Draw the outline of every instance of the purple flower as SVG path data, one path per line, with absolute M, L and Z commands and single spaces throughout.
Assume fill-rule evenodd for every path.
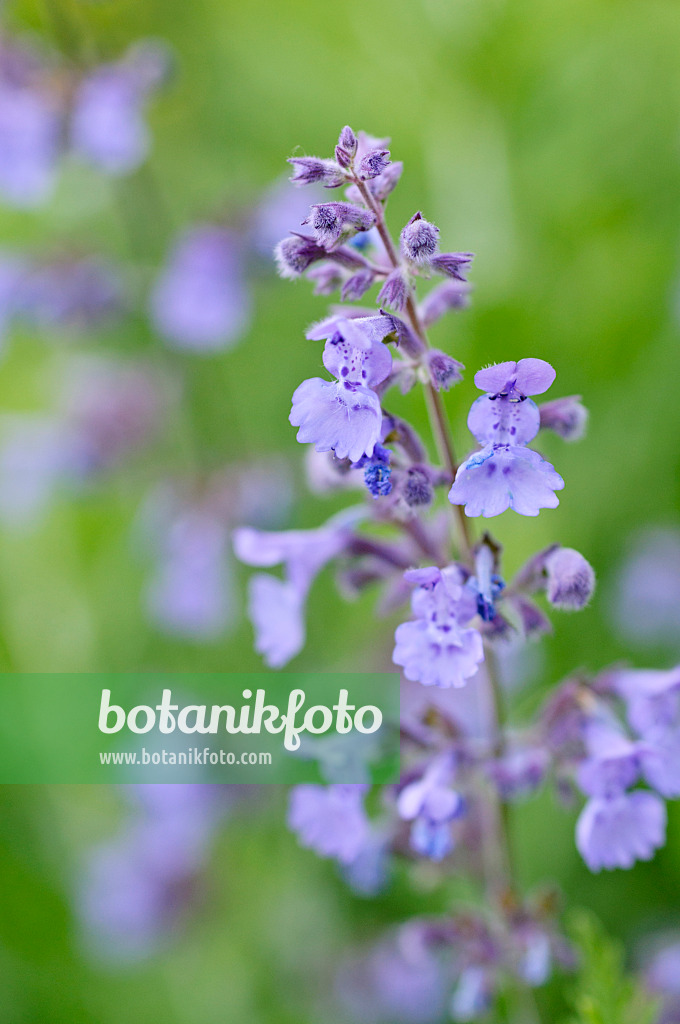
M 337 985 L 340 1000 L 359 1024 L 438 1024 L 445 1009 L 446 989 L 445 972 L 439 960 L 427 942 L 426 927 L 416 920 L 401 927 L 397 933 L 344 966 L 339 975 Z
M 577 847 L 591 871 L 598 871 L 602 869 L 629 868 L 638 860 L 649 860 L 665 841 L 666 819 L 666 809 L 662 799 L 651 793 L 638 790 L 630 793 L 623 793 L 611 799 L 596 797 L 588 800 L 577 822 L 576 833 Z
M 487 769 L 488 774 L 496 786 L 501 797 L 505 801 L 521 799 L 533 793 L 543 783 L 549 764 L 549 755 L 547 750 L 540 746 L 513 746 L 503 757 L 491 762 Z
M 363 802 L 368 786 L 361 784 L 334 784 L 327 786 L 307 784 L 294 787 L 291 792 L 287 826 L 295 832 L 301 845 L 312 849 L 320 856 L 333 858 L 346 865 L 355 861 L 369 839 L 370 829 Z
M 366 153 L 360 161 L 358 171 L 358 177 L 364 181 L 374 179 L 383 174 L 390 162 L 390 151 L 386 149 L 374 149 Z
M 147 588 L 146 601 L 150 616 L 157 626 L 169 634 L 199 641 L 212 640 L 224 633 L 233 616 L 231 585 L 227 557 L 227 533 L 225 524 L 198 509 L 188 509 L 170 522 L 160 545 L 159 557 L 154 575 Z
M 680 665 L 668 671 L 648 670 L 620 670 L 613 673 L 610 678 L 610 685 L 626 702 L 629 722 L 636 731 L 645 738 L 654 738 L 680 725 Z
M 564 482 L 551 465 L 535 452 L 523 446 L 501 446 L 497 448 L 489 445 L 468 459 L 460 466 L 454 483 L 448 496 L 452 504 L 464 504 L 466 515 L 473 516 L 493 517 L 510 508 L 525 516 L 537 516 L 541 508 L 556 508 L 559 501 L 554 491 L 564 488 Z
M 525 447 L 538 433 L 540 422 L 538 408 L 528 396 L 546 390 L 554 380 L 555 370 L 543 360 L 531 358 L 494 365 L 475 374 L 475 384 L 488 392 L 473 403 L 468 419 L 468 427 L 483 448 L 468 458 L 459 468 L 449 495 L 451 503 L 464 505 L 467 516 L 494 517 L 510 507 L 522 515 L 536 516 L 541 508 L 555 508 L 560 503 L 554 491 L 563 488 L 564 482 L 551 465 L 537 453 Z
M 642 644 L 677 644 L 680 633 L 680 535 L 676 531 L 657 529 L 647 531 L 634 539 L 630 555 L 619 572 L 612 601 L 616 627 L 623 637 Z
M 78 884 L 78 909 L 88 949 L 109 960 L 137 960 L 147 956 L 169 938 L 190 901 L 195 879 L 205 860 L 212 837 L 224 813 L 220 792 L 208 786 L 174 784 L 127 787 L 128 796 L 135 802 L 125 829 L 120 835 L 90 852 Z
M 450 758 L 438 758 L 429 765 L 421 778 L 405 786 L 400 792 L 397 804 L 398 813 L 403 820 L 413 822 L 411 833 L 411 844 L 417 852 L 434 860 L 441 860 L 450 853 L 454 845 L 450 823 L 465 812 L 465 804 L 460 794 L 450 788 L 452 766 Z
M 430 262 L 431 267 L 438 272 L 461 282 L 466 282 L 465 274 L 470 264 L 474 258 L 474 254 L 467 252 L 456 252 L 454 253 L 446 253 L 435 255 L 434 254 Z
M 255 651 L 263 657 L 269 668 L 283 668 L 304 646 L 306 635 L 304 614 L 306 595 L 292 583 L 264 573 L 251 576 L 248 592 L 248 614 L 255 632 Z
M 251 301 L 243 270 L 243 254 L 240 241 L 234 233 L 217 225 L 204 225 L 187 230 L 176 243 L 154 287 L 151 298 L 151 316 L 160 334 L 175 348 L 201 352 L 221 351 L 232 346 L 248 328 L 251 314 Z
M 105 325 L 121 311 L 123 304 L 123 287 L 117 267 L 94 257 L 78 258 L 65 257 L 56 261 L 28 263 L 17 288 L 16 313 L 38 329 L 65 333 L 90 331 Z
M 403 667 L 407 679 L 420 682 L 426 686 L 451 687 L 463 686 L 468 678 L 474 675 L 484 656 L 481 636 L 478 631 L 465 626 L 476 613 L 476 597 L 473 591 L 463 585 L 460 572 L 454 565 L 442 570 L 434 567 L 406 572 L 404 578 L 418 586 L 412 597 L 412 606 L 416 619 L 397 626 L 393 656 L 394 663 Z
M 350 247 L 338 246 L 331 253 L 321 246 L 315 238 L 297 233 L 293 233 L 279 242 L 275 249 L 274 255 L 279 275 L 284 278 L 295 278 L 300 276 L 314 263 L 320 261 L 330 261 L 340 267 L 351 269 L 364 269 L 366 265 L 365 259 Z
M 297 439 L 300 443 L 314 443 L 318 452 L 333 450 L 339 459 L 347 458 L 357 463 L 363 455 L 370 456 L 380 437 L 382 418 L 380 400 L 372 387 L 383 381 L 391 371 L 392 359 L 389 349 L 379 341 L 372 341 L 355 322 L 348 320 L 338 322 L 338 328 L 326 344 L 323 356 L 324 367 L 338 379 L 330 383 L 320 378 L 307 379 L 297 388 L 293 396 L 289 419 L 292 425 L 299 427 Z
M 261 653 L 270 667 L 280 668 L 303 648 L 305 637 L 304 611 L 307 595 L 315 577 L 325 564 L 341 552 L 352 537 L 352 528 L 365 513 L 363 508 L 347 510 L 330 519 L 324 526 L 315 530 L 294 530 L 277 533 L 269 533 L 245 527 L 233 532 L 233 545 L 237 558 L 246 564 L 261 567 L 271 567 L 283 562 L 285 566 L 285 580 L 266 574 L 257 574 L 250 580 L 249 613 L 256 635 L 256 650 Z
M 585 726 L 585 741 L 588 755 L 579 766 L 577 776 L 579 786 L 589 797 L 612 799 L 620 795 L 637 781 L 640 773 L 639 746 L 627 738 L 618 728 L 606 722 L 591 720 Z
M 473 964 L 462 970 L 451 1000 L 450 1009 L 452 1020 L 465 1024 L 485 1015 L 489 1008 L 493 999 L 494 987 L 493 972 L 482 966 Z
M 401 267 L 396 267 L 387 277 L 378 295 L 378 299 L 379 303 L 391 307 L 397 312 L 401 312 L 405 309 L 409 294 L 409 284 L 405 272 Z
M 0 44 L 0 195 L 10 205 L 21 208 L 34 207 L 44 202 L 52 191 L 55 179 L 59 149 L 61 113 L 54 92 L 50 92 L 47 85 L 48 69 L 41 67 L 32 53 L 17 47 Z
M 71 144 L 76 154 L 104 172 L 115 176 L 127 174 L 137 168 L 147 157 L 150 146 L 150 138 L 145 119 L 145 110 L 149 94 L 159 83 L 166 71 L 168 57 L 156 44 L 137 45 L 122 61 L 97 67 L 81 80 L 74 97 L 71 126 Z
M 157 431 L 164 412 L 164 400 L 161 381 L 144 364 L 124 363 L 102 357 L 81 357 L 70 362 L 65 377 L 60 402 L 63 422 L 73 441 L 74 450 L 73 473 L 82 479 L 112 468 L 149 442 Z

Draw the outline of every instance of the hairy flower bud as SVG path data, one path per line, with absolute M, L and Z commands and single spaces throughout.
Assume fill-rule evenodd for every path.
M 321 183 L 328 188 L 338 187 L 345 183 L 346 177 L 341 167 L 333 161 L 314 157 L 299 157 L 297 158 L 289 158 L 288 162 L 294 166 L 294 173 L 289 180 L 294 184 L 300 186 L 316 183 Z
M 588 417 L 588 411 L 581 401 L 579 396 L 568 396 L 540 405 L 539 408 L 541 429 L 550 429 L 567 441 L 573 441 L 580 440 L 584 435 L 586 429 Z
M 553 606 L 565 610 L 581 610 L 588 602 L 595 588 L 595 578 L 593 569 L 584 557 L 575 549 L 560 547 L 548 556 L 545 565 L 547 577 L 546 592 L 548 600 Z
M 474 257 L 473 253 L 463 252 L 457 252 L 453 253 L 445 253 L 434 256 L 431 261 L 432 268 L 445 275 L 460 281 L 466 281 L 465 275 Z
M 374 280 L 374 275 L 372 270 L 368 269 L 358 271 L 344 282 L 341 292 L 341 298 L 343 302 L 350 302 L 359 300 L 372 285 Z
M 411 219 L 403 229 L 400 236 L 402 252 L 406 258 L 415 263 L 422 265 L 428 265 L 437 252 L 439 229 L 434 225 L 422 218 L 422 214 L 418 212 Z
M 456 383 L 462 379 L 462 372 L 464 365 L 447 354 L 438 350 L 429 350 L 427 354 L 427 364 L 429 372 L 430 381 L 435 390 L 448 390 Z
M 343 149 L 352 157 L 356 154 L 358 142 L 357 138 L 350 126 L 345 126 L 340 133 L 338 141 L 338 146 Z
M 398 312 L 403 311 L 406 305 L 408 294 L 408 286 L 406 278 L 401 268 L 397 268 L 388 275 L 378 296 L 378 301 L 381 303 L 391 307 Z
M 326 249 L 332 249 L 347 231 L 367 231 L 375 224 L 374 214 L 353 204 L 344 202 L 332 202 L 312 205 L 309 217 L 303 223 L 310 223 L 315 234 L 317 242 Z
M 292 278 L 300 276 L 313 262 L 328 257 L 326 252 L 314 239 L 301 235 L 292 235 L 279 242 L 274 251 L 275 259 L 280 276 L 286 278 Z
M 428 473 L 423 467 L 413 466 L 408 471 L 402 487 L 402 496 L 409 507 L 420 507 L 430 505 L 434 496 L 434 491 Z
M 358 171 L 360 179 L 367 180 L 376 178 L 385 171 L 390 161 L 390 151 L 385 149 L 376 149 L 368 152 L 361 160 Z

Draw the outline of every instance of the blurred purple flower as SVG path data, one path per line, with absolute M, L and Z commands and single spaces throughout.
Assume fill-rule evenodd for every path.
M 233 346 L 247 329 L 251 315 L 251 299 L 243 268 L 244 255 L 241 240 L 231 231 L 217 225 L 203 225 L 186 230 L 176 242 L 156 283 L 151 296 L 151 316 L 157 330 L 172 347 L 189 351 L 204 352 L 222 351 Z
M 159 544 L 160 551 L 154 574 L 147 586 L 146 603 L 151 618 L 164 632 L 184 638 L 202 641 L 214 639 L 223 634 L 231 622 L 234 612 L 228 545 L 228 532 L 225 524 L 198 509 L 188 509 L 172 521 Z
M 354 509 L 349 508 L 331 519 L 323 526 L 315 530 L 293 530 L 276 533 L 268 533 L 244 527 L 233 532 L 234 550 L 238 559 L 251 566 L 270 567 L 283 563 L 285 567 L 285 580 L 266 574 L 257 574 L 251 578 L 249 589 L 249 614 L 256 633 L 255 647 L 270 667 L 280 668 L 301 650 L 305 640 L 304 610 L 308 593 L 314 579 L 326 563 L 339 554 L 351 539 L 352 529 L 365 514 L 364 508 Z
M 84 76 L 79 83 L 74 96 L 70 130 L 72 148 L 76 154 L 107 174 L 124 175 L 136 169 L 147 157 L 150 147 L 150 137 L 145 118 L 146 108 L 150 93 L 159 85 L 166 73 L 169 59 L 166 49 L 155 43 L 141 43 L 132 48 L 120 61 L 99 66 Z
M 346 865 L 351 864 L 365 847 L 370 835 L 369 822 L 365 812 L 363 802 L 368 786 L 361 784 L 333 784 L 326 786 L 306 784 L 296 786 L 291 790 L 288 823 L 289 828 L 296 833 L 301 845 L 312 849 L 321 856 L 333 858 Z
M 181 915 L 190 904 L 194 882 L 205 860 L 212 837 L 225 812 L 224 794 L 215 786 L 173 784 L 126 787 L 133 804 L 126 825 L 119 836 L 91 851 L 77 885 L 77 908 L 88 949 L 108 960 L 125 961 L 143 959 L 168 940 Z
M 588 800 L 577 821 L 576 840 L 578 849 L 591 871 L 598 871 L 602 869 L 629 868 L 638 860 L 649 860 L 665 842 L 666 820 L 666 809 L 662 800 L 654 794 L 640 790 L 610 798 L 595 797 Z
M 93 257 L 77 258 L 65 257 L 50 261 L 28 261 L 18 285 L 16 300 L 16 313 L 31 326 L 43 330 L 50 330 L 67 334 L 71 332 L 83 333 L 100 327 L 119 313 L 123 305 L 123 289 L 119 272 L 112 264 Z
M 48 89 L 46 70 L 35 55 L 12 44 L 1 43 L 0 48 L 0 196 L 10 205 L 21 208 L 37 207 L 48 198 L 54 185 L 59 150 L 61 114 L 55 93 Z
M 622 637 L 643 645 L 666 644 L 679 646 L 680 632 L 680 533 L 671 529 L 653 528 L 638 535 L 632 542 L 630 552 L 617 575 L 611 607 L 615 626 Z

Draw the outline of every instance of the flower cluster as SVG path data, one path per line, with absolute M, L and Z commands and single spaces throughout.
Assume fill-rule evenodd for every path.
M 620 670 L 568 681 L 554 690 L 537 720 L 509 728 L 497 663 L 508 649 L 550 632 L 549 610 L 579 611 L 589 604 L 596 582 L 588 560 L 573 548 L 554 543 L 531 556 L 511 579 L 505 576 L 502 544 L 487 531 L 475 539 L 470 520 L 496 517 L 509 510 L 526 517 L 557 506 L 564 479 L 530 444 L 543 429 L 571 442 L 583 436 L 588 415 L 578 395 L 535 402 L 553 383 L 557 372 L 544 358 L 528 357 L 487 366 L 474 375 L 481 394 L 473 403 L 466 423 L 480 449 L 458 463 L 442 393 L 462 381 L 463 364 L 450 353 L 430 348 L 426 329 L 447 313 L 467 306 L 470 252 L 440 252 L 440 231 L 418 211 L 393 240 L 385 219 L 385 202 L 401 177 L 402 165 L 392 161 L 387 141 L 344 127 L 332 158 L 292 157 L 294 185 L 346 190 L 342 199 L 312 203 L 299 232 L 291 232 L 275 247 L 276 262 L 283 278 L 310 278 L 318 295 L 339 291 L 343 304 L 307 330 L 307 339 L 325 343 L 320 359 L 332 379 L 305 379 L 293 393 L 290 419 L 300 443 L 311 445 L 307 474 L 314 492 L 364 488 L 363 512 L 354 507 L 315 530 L 263 534 L 246 528 L 234 533 L 234 548 L 239 560 L 254 566 L 284 565 L 284 579 L 260 574 L 251 579 L 249 605 L 258 649 L 272 668 L 286 665 L 304 645 L 304 604 L 312 581 L 323 565 L 337 560 L 340 589 L 352 595 L 377 584 L 381 589 L 379 610 L 394 612 L 410 599 L 412 616 L 397 626 L 392 661 L 403 669 L 401 714 L 402 772 L 398 785 L 384 786 L 374 802 L 366 784 L 298 787 L 292 790 L 288 823 L 302 845 L 337 862 L 351 885 L 368 862 L 386 885 L 388 856 L 429 861 L 440 871 L 465 871 L 484 888 L 488 904 L 479 916 L 456 909 L 444 920 L 411 922 L 338 979 L 341 999 L 352 1008 L 360 991 L 359 1020 L 436 1020 L 447 1003 L 453 1020 L 468 1021 L 486 1014 L 510 977 L 529 988 L 544 984 L 554 966 L 573 966 L 573 954 L 560 932 L 555 900 L 540 894 L 521 894 L 513 876 L 501 805 L 527 798 L 550 779 L 561 793 L 576 786 L 588 797 L 576 826 L 576 845 L 591 869 L 629 867 L 664 844 L 665 799 L 680 795 L 678 747 L 679 674 Z M 434 461 L 412 425 L 386 408 L 392 388 L 406 394 L 419 383 L 424 387 L 438 459 Z M 438 275 L 446 279 L 419 297 L 419 283 Z M 375 290 L 376 309 L 352 304 Z

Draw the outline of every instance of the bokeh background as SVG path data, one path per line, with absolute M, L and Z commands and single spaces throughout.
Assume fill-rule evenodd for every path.
M 148 294 L 176 234 L 193 223 L 220 217 L 241 231 L 294 151 L 328 155 L 343 123 L 391 138 L 392 157 L 405 160 L 405 174 L 388 207 L 396 231 L 417 208 L 438 224 L 446 247 L 475 251 L 473 306 L 436 326 L 432 338 L 468 366 L 466 381 L 445 397 L 463 450 L 469 442 L 465 427 L 472 372 L 487 362 L 533 355 L 549 360 L 559 373 L 551 395 L 580 393 L 592 413 L 587 437 L 573 446 L 548 437 L 541 446 L 567 482 L 558 509 L 529 520 L 507 513 L 493 524 L 512 570 L 535 550 L 557 539 L 582 551 L 598 571 L 599 589 L 590 609 L 576 618 L 565 617 L 524 667 L 518 715 L 576 666 L 595 669 L 622 658 L 639 666 L 668 667 L 680 654 L 679 624 L 641 637 L 619 613 L 621 575 L 644 530 L 677 526 L 680 483 L 678 339 L 680 252 L 680 8 L 674 0 L 408 0 L 347 0 L 342 4 L 153 0 L 27 0 L 2 7 L 3 29 L 79 65 L 114 59 L 139 38 L 163 39 L 173 53 L 170 78 L 149 105 L 153 147 L 144 167 L 114 179 L 65 156 L 54 196 L 35 210 L 0 204 L 0 247 L 33 255 L 74 250 L 104 256 L 123 269 L 128 307 L 112 324 L 76 332 L 19 324 L 8 331 L 0 374 L 2 415 L 50 411 L 75 359 L 86 352 L 138 359 L 171 383 L 168 417 L 154 440 L 81 488 L 56 486 L 36 522 L 5 522 L 0 530 L 0 667 L 1 671 L 259 670 L 243 605 L 245 575 L 222 554 L 233 601 L 223 629 L 203 643 L 161 630 L 144 608 L 153 558 L 138 524 L 151 495 L 170 481 L 201 480 L 228 467 L 234 488 L 244 472 L 264 466 L 266 509 L 276 507 L 280 526 L 314 526 L 341 505 L 304 494 L 301 451 L 287 422 L 290 395 L 302 378 L 317 374 L 318 353 L 303 337 L 303 328 L 326 309 L 305 284 L 278 281 L 267 259 L 248 256 L 253 319 L 229 350 L 204 355 L 169 349 L 147 315 Z M 10 1022 L 221 1024 L 225 1021 L 277 1024 L 344 1020 L 330 999 L 334 968 L 346 951 L 414 912 L 444 908 L 463 883 L 398 869 L 387 891 L 368 901 L 352 893 L 329 863 L 300 848 L 285 828 L 285 792 L 244 790 L 213 837 L 185 912 L 157 945 L 128 958 L 103 957 L 79 919 L 78 887 L 90 849 L 115 833 L 128 810 L 120 793 L 88 787 L 3 787 L 0 793 L 0 1020 Z M 680 814 L 672 808 L 668 846 L 649 864 L 592 877 L 573 848 L 574 815 L 545 793 L 515 811 L 513 825 L 520 874 L 527 885 L 555 878 L 571 904 L 591 907 L 634 956 L 644 936 L 677 923 L 680 885 Z M 328 572 L 318 581 L 310 608 L 308 645 L 294 665 L 306 670 L 380 668 L 389 659 L 391 623 L 374 618 L 375 593 L 342 605 Z M 539 998 L 558 1020 L 565 1007 L 553 986 Z M 424 410 L 415 394 L 400 405 L 424 429 Z M 668 579 L 647 590 L 666 598 Z

